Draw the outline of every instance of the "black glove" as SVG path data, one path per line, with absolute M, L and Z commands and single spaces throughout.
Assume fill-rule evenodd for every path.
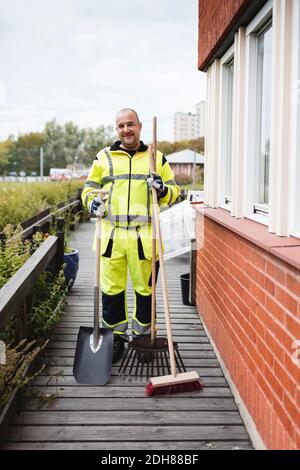
M 151 176 L 147 178 L 147 182 L 150 189 L 152 189 L 153 186 L 156 190 L 159 198 L 164 197 L 167 193 L 168 189 L 165 185 L 161 177 L 158 173 L 151 171 L 150 172 Z

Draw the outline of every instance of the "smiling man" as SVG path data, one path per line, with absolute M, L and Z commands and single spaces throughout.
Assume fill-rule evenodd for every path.
M 128 314 L 126 300 L 127 274 L 129 270 L 135 294 L 135 305 L 132 317 L 132 337 L 149 334 L 151 318 L 151 286 L 152 230 L 151 222 L 152 214 L 152 186 L 157 190 L 160 205 L 168 206 L 175 202 L 179 193 L 179 189 L 175 182 L 173 173 L 164 155 L 158 150 L 156 156 L 156 173 L 150 172 L 148 147 L 140 139 L 142 125 L 135 110 L 128 108 L 119 111 L 116 115 L 116 129 L 119 139 L 112 145 L 99 151 L 90 171 L 82 195 L 83 204 L 90 212 L 102 217 L 101 248 L 101 277 L 100 281 L 102 294 L 102 317 L 104 326 L 114 330 L 114 342 L 113 363 L 117 362 L 124 350 L 124 341 L 128 341 Z M 95 197 L 95 189 L 100 191 L 99 196 Z
M 121 143 L 121 147 L 127 150 L 137 150 L 140 145 L 140 136 L 142 125 L 137 114 L 135 110 L 129 109 L 122 109 L 117 113 L 116 118 L 116 130 Z

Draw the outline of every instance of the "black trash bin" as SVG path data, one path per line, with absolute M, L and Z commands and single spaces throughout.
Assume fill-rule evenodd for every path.
M 184 305 L 191 305 L 189 301 L 189 290 L 190 274 L 188 273 L 180 275 L 181 283 L 182 301 Z

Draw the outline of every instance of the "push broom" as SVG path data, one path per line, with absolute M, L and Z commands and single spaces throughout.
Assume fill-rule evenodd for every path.
M 200 381 L 200 377 L 196 371 L 177 373 L 173 338 L 172 335 L 172 329 L 167 290 L 166 274 L 164 260 L 160 227 L 158 199 L 156 189 L 152 186 L 153 209 L 153 213 L 156 235 L 158 243 L 158 250 L 161 273 L 163 300 L 166 324 L 167 337 L 170 363 L 171 369 L 171 374 L 158 377 L 151 377 L 146 389 L 146 394 L 149 396 L 178 393 L 196 391 L 202 389 L 203 385 Z M 154 167 L 154 163 L 156 155 L 156 145 L 149 146 L 150 160 L 150 167 L 151 171 L 155 171 Z M 156 142 L 156 117 L 153 118 L 154 140 L 154 145 Z

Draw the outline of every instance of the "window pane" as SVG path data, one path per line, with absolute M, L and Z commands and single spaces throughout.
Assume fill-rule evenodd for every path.
M 258 95 L 258 139 L 259 165 L 259 174 L 258 203 L 269 203 L 269 172 L 270 150 L 271 107 L 271 89 L 272 67 L 272 26 L 271 26 L 258 36 L 258 81 L 257 85 Z
M 227 100 L 227 140 L 226 145 L 227 143 L 226 154 L 226 178 L 225 193 L 226 197 L 231 197 L 231 173 L 232 151 L 232 124 L 233 102 L 233 85 L 234 65 L 233 61 L 227 65 L 227 88 L 226 92 Z

